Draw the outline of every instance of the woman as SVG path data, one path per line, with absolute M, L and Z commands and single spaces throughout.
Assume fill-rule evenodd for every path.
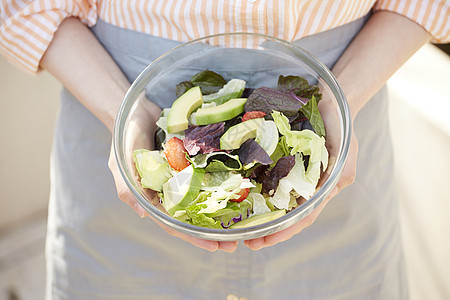
M 183 1 L 124 1 L 111 1 L 14 1 L 3 4 L 1 49 L 5 56 L 22 68 L 34 72 L 41 68 L 47 70 L 62 82 L 61 106 L 52 153 L 52 183 L 47 240 L 47 299 L 224 299 L 231 294 L 250 299 L 404 299 L 408 297 L 403 267 L 394 188 L 389 170 L 392 164 L 386 106 L 385 82 L 414 52 L 431 39 L 438 42 L 449 41 L 449 3 L 444 1 Z M 154 222 L 136 202 L 121 179 L 114 158 L 110 155 L 111 133 L 117 110 L 129 84 L 147 64 L 179 43 L 208 34 L 238 31 L 264 33 L 292 41 L 308 49 L 332 69 L 348 98 L 354 128 L 349 158 L 340 181 L 330 197 L 306 219 L 279 233 L 241 243 L 208 241 L 183 235 Z M 155 104 L 148 102 L 148 119 L 155 122 L 162 107 L 171 103 Z M 117 196 L 143 218 L 139 218 L 120 202 Z

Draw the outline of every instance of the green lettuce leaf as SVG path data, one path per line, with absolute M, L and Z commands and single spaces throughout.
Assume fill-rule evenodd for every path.
M 174 213 L 173 218 L 174 218 L 182 222 L 183 222 L 187 223 L 192 224 L 190 217 L 187 215 L 186 210 L 179 210 Z
M 315 97 L 313 95 L 311 99 L 306 105 L 304 105 L 300 110 L 305 116 L 308 119 L 314 130 L 319 136 L 325 136 L 326 134 L 324 124 L 321 115 L 319 111 L 317 102 Z
M 248 197 L 252 199 L 253 205 L 252 210 L 252 214 L 249 216 L 254 216 L 266 213 L 271 211 L 271 210 L 266 203 L 266 200 L 262 194 L 258 193 L 250 193 Z
M 323 137 L 319 137 L 317 134 L 310 130 L 294 131 L 291 130 L 288 118 L 279 112 L 275 111 L 272 115 L 280 133 L 286 137 L 286 141 L 287 145 L 291 148 L 290 153 L 292 156 L 296 153 L 301 153 L 310 156 L 310 163 L 321 161 L 323 165 L 323 170 L 327 167 L 328 161 L 328 154 L 327 150 L 325 146 L 325 140 Z
M 266 151 L 269 156 L 271 156 L 275 150 L 275 149 L 277 145 L 279 136 L 278 131 L 276 125 L 273 121 L 269 120 L 267 120 L 257 129 L 255 141 Z
M 257 182 L 253 180 L 250 181 L 256 186 L 250 189 L 250 193 L 261 193 L 262 191 L 262 183 Z
M 205 227 L 209 228 L 222 229 L 222 227 L 220 221 L 217 221 L 212 218 L 207 216 L 203 213 L 200 213 L 201 210 L 207 206 L 203 204 L 198 204 L 196 205 L 191 205 L 186 208 L 186 213 L 187 215 L 190 219 L 190 223 L 197 226 Z
M 242 220 L 247 218 L 247 210 L 251 209 L 252 205 L 247 199 L 239 203 L 233 202 L 228 202 L 226 207 L 215 212 L 211 214 L 205 214 L 210 217 L 211 217 L 215 220 L 220 222 L 227 227 L 235 223 L 235 220 Z
M 227 227 L 235 223 L 236 222 L 247 218 L 247 213 L 252 207 L 251 201 L 245 200 L 239 203 L 235 202 L 227 202 L 225 207 L 217 210 L 211 213 L 207 213 L 201 212 L 208 208 L 205 202 L 211 193 L 202 191 L 195 201 L 183 211 L 177 211 L 174 217 L 183 222 L 198 226 L 210 228 L 216 228 L 223 229 L 222 224 Z
M 169 180 L 172 176 L 170 171 L 170 167 L 166 159 L 161 155 L 160 151 L 152 151 L 145 149 L 137 149 L 133 151 L 133 160 L 135 164 L 137 170 L 141 179 L 141 184 L 144 188 L 148 188 L 157 191 L 162 191 L 163 184 Z M 156 173 L 159 176 L 155 176 Z
M 240 79 L 233 79 L 226 83 L 221 89 L 215 93 L 203 96 L 203 101 L 207 103 L 210 102 L 214 102 L 218 105 L 220 105 L 228 101 L 228 100 L 241 97 L 245 88 L 246 82 Z
M 218 92 L 227 82 L 220 74 L 214 72 L 209 70 L 205 70 L 198 73 L 192 76 L 190 82 L 195 86 L 199 86 L 201 90 L 203 95 L 206 95 Z
M 186 92 L 193 87 L 194 87 L 194 84 L 190 81 L 184 81 L 176 85 L 176 97 L 178 98 L 180 97 Z
M 236 171 L 240 171 L 243 167 L 238 155 L 234 155 L 223 152 L 214 152 L 206 154 L 199 154 L 193 157 L 188 158 L 195 168 L 204 168 L 206 172 L 213 172 Z
M 277 145 L 273 153 L 270 157 L 273 161 L 273 162 L 270 166 L 270 168 L 273 168 L 276 164 L 280 158 L 290 155 L 290 151 L 289 147 L 286 143 L 286 138 L 285 136 L 281 136 L 278 140 L 278 141 Z
M 156 123 L 157 126 L 164 131 L 164 135 L 160 135 L 163 136 L 164 136 L 164 141 L 161 143 L 163 143 L 169 140 L 173 137 L 176 137 L 182 140 L 185 136 L 184 131 L 179 132 L 175 133 L 168 133 L 168 128 L 167 130 L 168 124 L 168 119 L 167 115 L 163 114 L 162 114 Z M 165 112 L 170 110 L 167 109 L 163 110 L 165 111 Z
M 206 192 L 210 192 L 210 194 L 205 201 L 200 203 L 207 205 L 198 212 L 203 213 L 210 214 L 227 207 L 227 202 L 231 199 L 236 199 L 240 197 L 238 194 L 241 189 L 250 188 L 255 187 L 248 178 L 243 178 L 241 174 L 233 172 L 216 172 L 212 173 L 206 173 L 203 179 L 202 186 L 202 190 Z

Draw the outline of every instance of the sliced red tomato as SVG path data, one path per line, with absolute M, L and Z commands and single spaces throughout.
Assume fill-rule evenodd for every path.
M 182 140 L 176 137 L 173 137 L 167 141 L 165 145 L 164 153 L 170 166 L 174 169 L 178 171 L 182 170 L 190 165 L 189 161 L 186 158 L 186 154 L 187 152 L 185 148 Z
M 236 199 L 231 199 L 228 201 L 237 202 L 241 202 L 246 199 L 249 193 L 250 189 L 249 188 L 245 188 L 243 189 L 242 189 L 237 193 L 240 197 Z
M 242 122 L 244 122 L 251 119 L 261 118 L 265 116 L 266 114 L 265 112 L 259 111 L 249 111 L 244 114 L 242 118 Z

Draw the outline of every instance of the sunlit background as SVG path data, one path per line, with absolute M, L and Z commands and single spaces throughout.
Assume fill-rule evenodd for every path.
M 395 172 L 399 191 L 405 251 L 411 299 L 450 299 L 450 216 L 450 119 L 450 57 L 433 45 L 426 45 L 403 67 L 391 79 L 388 84 L 391 96 L 391 122 L 396 162 L 391 171 Z M 59 103 L 60 84 L 46 72 L 36 76 L 25 74 L 17 70 L 0 57 L 0 251 L 0 300 L 22 299 L 29 300 L 43 299 L 45 278 L 44 245 L 47 203 L 49 192 L 49 159 L 53 129 Z

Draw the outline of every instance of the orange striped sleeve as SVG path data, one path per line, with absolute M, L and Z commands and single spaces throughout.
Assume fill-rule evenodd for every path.
M 2 8 L 0 16 L 0 52 L 9 61 L 16 66 L 30 73 L 38 72 L 39 68 L 39 63 L 42 57 L 49 45 L 59 25 L 66 17 L 73 16 L 79 17 L 83 22 L 89 25 L 95 25 L 97 18 L 97 5 L 95 0 L 69 0 L 65 1 L 59 0 L 38 0 L 32 1 L 2 0 L 1 4 Z
M 450 2 L 447 0 L 425 0 L 421 1 L 417 0 L 404 1 L 400 0 L 380 0 L 375 4 L 374 9 L 375 11 L 380 10 L 384 10 L 394 12 L 402 15 L 414 21 L 420 25 L 433 36 L 433 42 L 438 43 L 443 43 L 450 42 Z

